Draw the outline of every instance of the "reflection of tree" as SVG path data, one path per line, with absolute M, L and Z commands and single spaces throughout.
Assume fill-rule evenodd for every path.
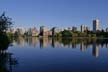
M 91 48 L 92 48 L 92 55 L 96 57 L 100 56 L 99 55 L 99 46 L 101 46 L 103 48 L 105 45 L 107 49 L 108 45 L 108 39 L 103 39 L 89 38 L 63 38 L 59 41 L 60 40 L 57 40 L 55 41 L 53 38 L 52 43 L 53 48 L 55 45 L 54 46 L 55 42 L 58 41 L 60 44 L 61 42 L 64 46 L 68 46 L 68 49 L 71 44 L 72 46 L 72 48 L 76 48 L 77 45 L 80 44 L 80 50 L 82 51 L 86 51 L 86 49 Z
M 62 42 L 64 46 L 69 45 L 71 44 L 72 40 L 71 38 L 62 38 Z
M 17 60 L 16 59 L 12 57 L 12 53 L 9 53 L 5 51 L 9 48 L 8 47 L 10 42 L 7 36 L 5 35 L 1 35 L 0 38 L 0 72 L 12 72 L 12 66 L 16 64 L 17 64 Z
M 102 48 L 103 46 L 108 44 L 108 39 L 99 39 L 95 42 L 99 45 L 101 45 Z
M 79 43 L 82 51 L 83 49 L 83 47 L 85 51 L 88 47 L 89 49 L 93 43 L 96 42 L 97 45 L 101 45 L 101 47 L 106 46 L 107 49 L 108 47 L 108 39 L 103 39 L 89 38 L 79 38 L 75 37 L 77 38 L 62 38 L 56 39 L 58 38 L 52 38 L 52 45 L 51 43 L 52 47 L 55 47 L 58 43 L 58 45 L 62 45 L 63 43 L 63 46 L 68 46 L 73 45 L 70 47 L 75 48 L 76 48 L 76 47 Z
M 1 54 L 0 52 L 0 72 L 12 72 L 13 71 L 13 67 L 16 63 L 17 65 L 17 60 L 14 58 L 13 58 L 11 53 L 2 52 Z

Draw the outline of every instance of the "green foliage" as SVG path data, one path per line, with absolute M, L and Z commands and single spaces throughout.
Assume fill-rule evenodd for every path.
M 78 37 L 78 33 L 72 33 L 72 37 Z
M 79 35 L 81 37 L 86 37 L 87 34 L 85 33 L 80 32 Z
M 86 35 L 89 37 L 92 37 L 92 35 L 90 34 Z
M 96 34 L 92 34 L 92 37 L 96 37 Z
M 72 37 L 72 33 L 70 31 L 66 30 L 65 30 L 63 31 L 62 32 L 62 37 Z
M 99 31 L 96 33 L 97 37 L 108 37 L 108 32 L 105 32 L 104 30 L 100 30 L 102 31 Z
M 61 32 L 57 33 L 53 36 L 56 37 L 61 37 Z
M 3 13 L 0 17 L 0 33 L 4 33 L 5 32 L 11 27 L 12 23 L 11 19 L 12 21 L 12 19 L 8 17 L 5 16 L 5 13 Z
M 14 36 L 15 35 L 11 32 L 8 32 L 7 35 L 9 38 Z

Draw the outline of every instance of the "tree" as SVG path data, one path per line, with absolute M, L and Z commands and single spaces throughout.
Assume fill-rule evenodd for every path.
M 5 12 L 3 12 L 3 13 L 0 17 L 0 51 L 3 51 L 7 49 L 9 45 L 10 41 L 10 40 L 6 33 L 7 30 L 13 26 L 11 26 L 12 24 L 12 19 L 8 17 L 5 16 Z
M 8 17 L 5 16 L 5 12 L 3 12 L 3 13 L 0 17 L 0 34 L 1 34 L 5 33 L 8 29 L 12 27 L 11 25 L 13 24 L 12 21 L 12 19 Z
M 63 31 L 62 32 L 62 37 L 72 37 L 72 33 L 70 31 L 66 30 L 65 30 Z

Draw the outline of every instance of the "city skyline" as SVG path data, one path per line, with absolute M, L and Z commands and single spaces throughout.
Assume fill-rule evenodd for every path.
M 103 30 L 105 31 L 108 32 L 107 29 L 108 29 L 108 27 L 100 29 L 100 21 L 98 19 L 95 19 L 92 21 L 92 27 L 89 27 L 89 26 L 83 24 L 78 27 L 79 26 L 75 27 L 75 26 L 65 27 L 65 28 L 60 28 L 56 26 L 48 29 L 46 26 L 40 26 L 40 29 L 37 29 L 37 27 L 35 26 L 34 27 L 29 27 L 29 28 L 23 28 L 24 27 L 21 28 L 19 27 L 13 30 L 22 29 L 23 31 L 27 31 L 27 30 L 36 30 L 37 33 L 39 31 L 40 33 L 43 31 L 43 32 L 46 32 L 46 31 L 51 31 L 57 28 L 58 29 L 58 32 L 60 30 L 60 31 L 63 31 L 63 30 L 72 30 L 75 29 L 76 31 L 84 32 L 84 31 L 93 31 L 93 32 L 96 32 L 96 31 L 102 31 Z M 79 27 L 80 27 L 80 28 Z M 79 29 L 78 28 L 79 28 Z M 10 30 L 11 30 L 11 29 Z
M 99 29 L 101 28 L 99 28 L 100 24 L 100 21 L 97 19 L 96 19 L 92 21 L 92 28 L 88 27 L 90 26 L 85 26 L 83 23 L 80 27 L 80 30 L 78 30 L 78 28 L 74 26 L 70 27 L 65 27 L 67 28 L 62 29 L 58 27 L 53 27 L 49 29 L 45 26 L 40 26 L 40 27 L 39 31 L 36 27 L 28 28 L 29 29 L 25 28 L 27 29 L 23 28 L 10 29 L 6 32 L 11 32 L 15 34 L 18 33 L 19 34 L 26 35 L 26 34 L 30 36 L 39 36 L 37 35 L 44 36 L 54 36 L 58 33 L 62 32 L 66 30 L 72 32 L 78 31 L 82 33 L 91 32 L 95 32 L 93 33 L 104 31 L 104 32 L 108 32 L 108 27 L 106 28 Z
M 1 0 L 0 3 L 0 14 L 4 11 L 5 11 L 7 16 L 11 17 L 15 23 L 14 26 L 15 27 L 28 27 L 26 28 L 33 27 L 37 27 L 39 30 L 40 26 L 44 26 L 43 25 L 49 28 L 55 27 L 56 26 L 60 28 L 70 27 L 71 26 L 75 26 L 79 29 L 80 29 L 80 25 L 83 24 L 92 28 L 92 21 L 95 19 L 99 19 L 100 21 L 100 29 L 105 28 L 107 27 L 108 19 L 107 15 L 108 11 L 108 9 L 106 8 L 108 5 L 107 6 L 108 1 L 106 0 L 22 0 L 11 0 L 9 1 L 5 0 Z

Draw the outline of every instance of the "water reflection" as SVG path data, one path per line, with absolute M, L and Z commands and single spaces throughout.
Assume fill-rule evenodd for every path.
M 7 41 L 7 39 L 0 40 L 0 72 L 13 72 L 13 69 L 14 69 L 14 65 L 16 65 L 18 62 L 17 62 L 16 58 L 13 57 L 13 54 L 9 52 L 7 52 L 7 50 L 10 44 L 9 44 L 9 42 Z M 4 40 L 4 41 L 3 41 Z
M 95 43 L 93 43 L 93 50 L 92 48 L 93 52 L 92 50 L 93 54 L 92 52 L 93 56 L 98 57 L 99 55 L 99 46 Z
M 17 62 L 16 58 L 14 58 L 12 57 L 12 53 L 5 52 L 1 52 L 3 53 L 0 53 L 0 72 L 13 72 L 14 66 L 15 64 L 16 66 Z
M 39 42 L 40 40 L 40 48 L 44 48 L 47 47 L 48 43 L 50 44 L 50 40 L 47 38 L 40 38 Z
M 19 38 L 14 40 L 14 44 L 15 44 L 19 45 L 23 47 L 27 45 L 36 47 L 38 44 L 38 42 L 41 49 L 46 48 L 49 46 L 51 46 L 53 48 L 70 48 L 75 49 L 76 48 L 80 48 L 81 53 L 82 52 L 85 52 L 87 49 L 92 48 L 92 52 L 91 52 L 93 56 L 98 57 L 99 55 L 99 48 L 108 48 L 108 39 L 97 39 L 83 38 L 40 38 L 34 37 L 31 37 L 27 38 Z

